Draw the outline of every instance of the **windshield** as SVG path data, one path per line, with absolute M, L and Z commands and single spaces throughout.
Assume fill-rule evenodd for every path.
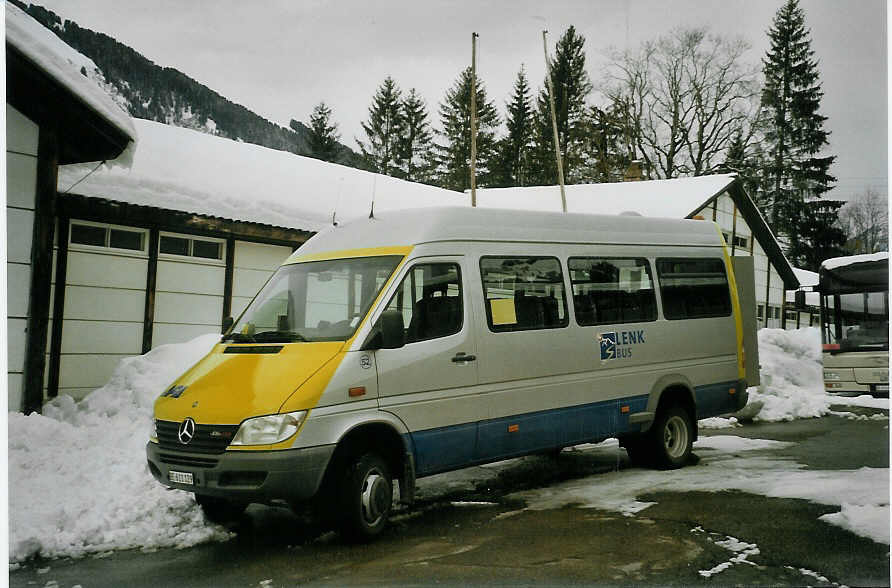
M 889 332 L 888 290 L 884 292 L 854 293 L 823 296 L 823 304 L 822 337 L 825 350 L 832 351 L 865 351 L 888 350 Z
M 350 338 L 400 261 L 402 256 L 377 256 L 299 263 L 280 267 L 250 304 L 223 340 L 247 342 L 345 341 Z

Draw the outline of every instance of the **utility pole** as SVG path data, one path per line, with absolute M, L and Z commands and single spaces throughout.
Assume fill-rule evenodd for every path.
M 477 133 L 476 124 L 476 44 L 477 32 L 472 32 L 472 54 L 471 75 L 470 118 L 471 135 L 470 168 L 471 206 L 476 208 L 476 137 Z
M 562 158 L 561 158 L 554 100 L 554 91 L 548 54 L 547 45 L 547 30 L 543 30 L 543 44 L 546 68 L 546 75 L 549 91 L 549 99 L 552 122 L 554 144 L 557 167 L 558 177 L 560 188 L 562 206 L 562 210 L 565 214 L 567 210 L 562 163 Z

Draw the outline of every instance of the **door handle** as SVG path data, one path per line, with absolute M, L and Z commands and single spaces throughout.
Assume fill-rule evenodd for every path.
M 464 352 L 459 352 L 450 360 L 455 363 L 467 362 L 476 361 L 476 355 L 469 355 Z

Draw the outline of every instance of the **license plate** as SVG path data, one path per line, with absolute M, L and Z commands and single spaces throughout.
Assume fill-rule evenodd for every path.
M 194 483 L 193 474 L 189 472 L 169 471 L 169 480 L 172 482 L 184 484 L 193 485 Z

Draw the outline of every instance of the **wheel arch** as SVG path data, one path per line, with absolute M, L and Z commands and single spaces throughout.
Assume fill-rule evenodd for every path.
M 357 459 L 366 453 L 375 452 L 383 459 L 390 469 L 391 475 L 400 482 L 401 501 L 410 503 L 414 494 L 415 477 L 414 460 L 410 441 L 407 435 L 402 435 L 394 424 L 383 420 L 356 424 L 340 437 L 326 471 L 325 478 L 330 480 L 339 469 L 344 467 L 352 460 Z
M 647 411 L 655 415 L 669 406 L 678 405 L 685 409 L 689 413 L 693 427 L 693 439 L 697 441 L 698 435 L 696 400 L 693 387 L 687 378 L 679 374 L 663 376 L 654 385 L 648 399 Z M 652 420 L 646 427 L 642 427 L 642 432 L 648 431 L 653 424 Z

